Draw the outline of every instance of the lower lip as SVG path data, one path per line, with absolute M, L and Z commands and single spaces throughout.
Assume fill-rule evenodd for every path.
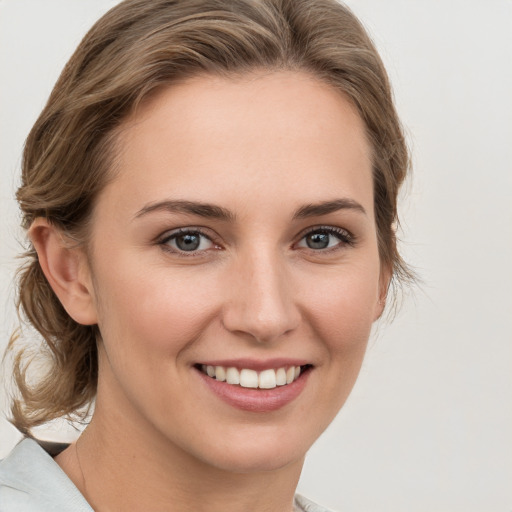
M 283 407 L 293 401 L 301 393 L 304 388 L 312 369 L 309 370 L 300 375 L 295 381 L 290 384 L 270 389 L 263 389 L 245 388 L 238 385 L 232 385 L 225 382 L 218 381 L 206 375 L 200 371 L 196 370 L 209 389 L 218 396 L 221 400 L 234 407 L 241 410 L 261 413 L 275 411 Z

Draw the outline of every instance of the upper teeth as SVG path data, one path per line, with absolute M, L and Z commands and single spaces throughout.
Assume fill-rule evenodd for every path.
M 292 383 L 299 376 L 301 371 L 300 366 L 283 367 L 276 369 L 268 369 L 260 372 L 250 369 L 240 369 L 233 367 L 229 367 L 206 365 L 202 365 L 201 370 L 209 376 L 223 382 L 234 385 L 239 385 L 246 388 L 251 388 L 270 389 Z

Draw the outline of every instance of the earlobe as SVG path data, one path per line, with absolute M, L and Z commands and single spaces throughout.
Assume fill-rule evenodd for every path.
M 379 285 L 378 298 L 375 309 L 374 321 L 378 320 L 382 315 L 385 308 L 389 289 L 391 282 L 392 277 L 392 273 L 391 269 L 387 268 L 382 268 L 379 280 Z
M 97 323 L 97 318 L 88 262 L 83 251 L 71 245 L 63 232 L 43 218 L 36 218 L 29 230 L 29 236 L 37 253 L 40 266 L 51 287 L 66 311 L 77 323 L 85 325 L 92 325 Z
M 376 321 L 381 317 L 384 310 L 385 309 L 386 301 L 385 297 L 379 299 L 376 305 L 374 317 L 373 321 L 375 322 Z

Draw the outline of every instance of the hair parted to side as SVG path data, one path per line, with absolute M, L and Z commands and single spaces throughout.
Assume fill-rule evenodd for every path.
M 383 266 L 392 272 L 395 284 L 409 280 L 412 276 L 397 250 L 394 227 L 397 223 L 397 195 L 409 167 L 408 151 L 392 99 L 389 82 L 381 60 L 365 30 L 351 11 L 334 0 L 126 0 L 107 12 L 88 32 L 63 70 L 44 109 L 27 138 L 23 156 L 22 181 L 17 196 L 23 215 L 23 226 L 28 229 L 36 218 L 44 217 L 77 244 L 87 248 L 88 223 L 97 195 L 115 175 L 116 129 L 144 98 L 157 89 L 202 73 L 232 76 L 258 70 L 302 70 L 332 85 L 356 106 L 365 124 L 373 155 L 374 199 L 380 258 Z M 12 406 L 12 421 L 22 432 L 29 433 L 31 428 L 56 418 L 69 415 L 91 403 L 95 396 L 98 370 L 96 344 L 100 335 L 97 326 L 79 325 L 66 313 L 43 274 L 34 247 L 29 247 L 24 265 L 19 271 L 19 310 L 42 337 L 40 356 L 49 363 L 47 375 L 29 384 L 27 378 L 31 355 L 15 347 L 16 336 L 12 338 L 8 348 L 14 353 L 14 377 L 19 393 Z

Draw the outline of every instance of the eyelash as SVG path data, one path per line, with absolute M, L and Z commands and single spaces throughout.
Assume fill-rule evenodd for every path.
M 168 245 L 170 241 L 175 240 L 181 236 L 192 235 L 198 235 L 201 237 L 205 238 L 215 246 L 215 250 L 219 248 L 218 244 L 216 244 L 211 235 L 206 233 L 201 228 L 193 227 L 188 228 L 180 228 L 174 231 L 166 233 L 157 243 L 166 251 L 181 257 L 195 257 L 203 255 L 206 249 L 201 250 L 187 251 L 181 250 L 178 248 L 172 248 Z
M 192 235 L 198 235 L 205 238 L 213 244 L 215 249 L 221 248 L 215 241 L 211 235 L 205 232 L 200 228 L 194 226 L 189 228 L 181 228 L 170 233 L 168 232 L 156 242 L 164 250 L 182 257 L 196 257 L 201 256 L 207 251 L 212 249 L 195 250 L 191 251 L 185 251 L 178 248 L 171 248 L 168 242 L 175 240 L 181 236 Z M 321 249 L 304 248 L 315 253 L 330 253 L 342 249 L 347 246 L 353 247 L 356 242 L 356 238 L 353 234 L 346 230 L 341 228 L 330 226 L 315 226 L 302 233 L 299 239 L 299 242 L 303 241 L 306 237 L 315 234 L 325 234 L 332 235 L 337 238 L 340 242 L 333 247 Z
M 356 237 L 346 229 L 332 226 L 315 226 L 302 233 L 299 241 L 303 240 L 308 236 L 319 233 L 332 235 L 338 239 L 340 243 L 335 245 L 334 247 L 322 249 L 314 249 L 308 248 L 315 253 L 328 253 L 342 249 L 347 246 L 353 247 L 356 243 Z

